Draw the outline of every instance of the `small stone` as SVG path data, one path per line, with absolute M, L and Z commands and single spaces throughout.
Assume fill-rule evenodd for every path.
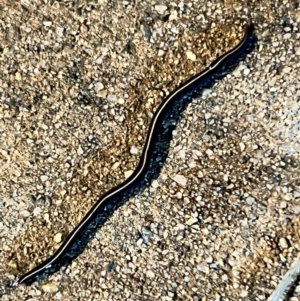
M 206 153 L 209 157 L 213 157 L 214 156 L 214 152 L 210 149 L 208 149 L 207 148 Z
M 158 13 L 162 13 L 162 14 L 169 8 L 165 5 L 155 5 L 155 9 Z
M 114 102 L 118 99 L 117 98 L 115 94 L 108 94 L 107 96 L 107 100 L 110 101 Z
M 138 153 L 138 148 L 134 146 L 133 145 L 130 149 L 130 153 L 134 155 L 138 155 L 139 151 Z
M 137 246 L 141 246 L 143 244 L 143 240 L 141 237 L 137 242 Z
M 146 273 L 146 276 L 149 278 L 154 279 L 155 278 L 155 274 L 151 271 L 149 269 Z
M 294 198 L 300 198 L 300 192 L 298 191 L 294 191 L 293 194 Z
M 179 230 L 184 230 L 185 228 L 184 224 L 179 223 L 179 224 L 176 225 L 176 228 Z
M 56 282 L 53 282 L 49 283 L 45 285 L 42 286 L 43 291 L 49 293 L 56 293 L 58 290 L 58 286 Z
M 43 22 L 44 26 L 49 27 L 53 24 L 52 23 L 51 21 L 45 21 Z
M 82 148 L 81 147 L 80 145 L 77 151 L 77 154 L 80 155 L 82 155 L 84 152 Z
M 57 27 L 56 31 L 58 36 L 61 37 L 63 36 L 64 28 L 62 27 Z
M 41 212 L 41 208 L 40 207 L 36 207 L 33 211 L 33 215 L 36 216 L 38 216 Z
M 206 260 L 207 263 L 211 264 L 213 261 L 213 257 L 211 256 L 209 256 Z
M 205 119 L 207 120 L 211 118 L 212 114 L 210 113 L 205 113 Z
M 168 295 L 171 299 L 172 298 L 174 297 L 174 293 L 170 291 L 168 291 Z
M 99 58 L 95 61 L 97 64 L 102 64 L 103 60 L 101 57 Z
M 240 294 L 241 297 L 247 297 L 248 295 L 248 291 L 244 290 L 242 290 Z
M 101 82 L 97 82 L 95 85 L 95 91 L 98 92 L 104 88 L 104 86 Z
M 20 73 L 18 72 L 16 72 L 15 75 L 15 79 L 18 81 L 22 80 L 22 77 Z
M 240 148 L 242 152 L 244 151 L 246 146 L 245 145 L 242 141 L 240 144 Z
M 120 165 L 120 162 L 115 162 L 111 168 L 113 170 L 117 169 Z
M 249 75 L 250 71 L 250 69 L 249 68 L 245 68 L 243 71 L 243 72 L 245 76 Z
M 210 94 L 211 94 L 212 90 L 210 89 L 204 89 L 202 92 L 202 96 L 204 96 L 204 97 Z
M 296 294 L 300 293 L 300 285 L 298 285 L 297 287 L 296 285 L 295 292 L 296 293 L 298 293 Z
M 191 51 L 187 51 L 186 54 L 188 59 L 190 59 L 192 61 L 196 61 L 196 55 Z
M 292 195 L 289 193 L 285 195 L 284 196 L 283 198 L 287 201 L 289 201 L 293 199 Z
M 171 32 L 175 34 L 179 34 L 179 32 L 178 28 L 174 27 L 172 29 L 171 27 Z
M 23 217 L 29 217 L 30 216 L 30 212 L 26 210 L 25 209 L 22 213 Z
M 190 218 L 187 222 L 186 220 L 186 224 L 190 226 L 198 222 L 198 219 L 194 217 Z
M 152 235 L 152 232 L 150 228 L 148 227 L 142 227 L 142 231 L 141 231 L 143 242 L 147 244 L 149 241 Z
M 287 202 L 283 201 L 280 203 L 280 207 L 281 209 L 285 209 L 287 206 Z
M 246 200 L 247 204 L 251 206 L 255 201 L 255 198 L 254 198 L 250 196 L 246 198 Z
M 287 249 L 288 248 L 288 244 L 286 239 L 284 238 L 280 238 L 279 241 L 279 245 L 281 249 Z
M 133 170 L 129 170 L 124 172 L 125 179 L 129 178 L 132 174 L 133 172 Z
M 40 178 L 40 179 L 42 182 L 46 182 L 48 180 L 48 176 L 44 175 L 43 174 Z
M 164 51 L 161 49 L 159 49 L 158 52 L 158 56 L 163 56 L 164 55 Z
M 159 184 L 157 180 L 153 180 L 151 184 L 152 187 L 154 188 L 158 188 L 159 186 Z
M 173 177 L 173 180 L 182 186 L 185 186 L 187 182 L 187 179 L 182 175 L 177 174 L 177 175 Z
M 49 217 L 50 217 L 48 213 L 46 213 L 45 215 L 44 213 L 44 218 L 47 223 L 51 222 L 50 221 Z
M 59 233 L 54 236 L 54 240 L 56 243 L 60 243 L 62 240 L 62 235 L 63 234 Z

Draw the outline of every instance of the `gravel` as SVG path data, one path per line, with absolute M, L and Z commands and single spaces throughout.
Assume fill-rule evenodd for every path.
M 84 1 L 0 0 L 0 179 L 1 183 L 0 212 L 0 300 L 181 300 L 267 300 L 299 254 L 300 198 L 299 163 L 300 139 L 299 75 L 300 37 L 300 6 L 294 1 L 235 1 L 173 1 L 168 3 L 151 1 Z M 215 58 L 229 49 L 241 39 L 244 24 L 250 19 L 256 24 L 257 46 L 234 70 L 190 102 L 174 131 L 168 156 L 158 177 L 141 193 L 131 198 L 101 227 L 82 253 L 71 264 L 46 278 L 31 285 L 9 290 L 6 285 L 50 256 L 103 192 L 120 183 L 131 174 L 138 162 L 151 118 L 164 96 L 181 83 L 207 66 Z M 295 280 L 283 300 L 299 300 L 300 284 Z

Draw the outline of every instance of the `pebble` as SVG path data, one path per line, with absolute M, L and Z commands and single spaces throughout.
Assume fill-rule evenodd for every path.
M 165 5 L 155 5 L 155 10 L 158 12 L 164 14 L 162 13 L 166 13 L 164 12 L 169 8 Z
M 154 275 L 153 271 L 149 270 L 146 272 L 146 276 L 151 279 L 154 279 L 155 277 L 155 273 Z
M 251 206 L 255 201 L 255 198 L 254 198 L 250 196 L 246 198 L 246 200 L 247 204 Z
M 117 96 L 114 94 L 108 94 L 107 96 L 107 100 L 113 102 L 117 101 Z
M 294 191 L 293 193 L 293 197 L 296 198 L 300 198 L 300 191 Z
M 42 182 L 46 182 L 48 180 L 48 176 L 46 175 L 42 175 L 40 178 Z
M 249 68 L 245 68 L 243 71 L 244 76 L 248 76 L 250 73 L 250 69 Z
M 213 157 L 214 156 L 214 152 L 210 149 L 208 149 L 207 148 L 206 153 L 209 157 Z
M 33 215 L 36 216 L 38 216 L 41 212 L 41 208 L 40 207 L 36 207 L 33 211 Z
M 196 61 L 196 55 L 191 51 L 187 51 L 186 54 L 187 58 L 192 61 Z
M 282 249 L 287 249 L 288 248 L 288 244 L 286 239 L 282 237 L 279 239 L 279 245 L 281 248 Z
M 47 293 L 54 293 L 58 292 L 58 284 L 55 282 L 50 282 L 50 283 L 43 285 L 42 286 L 42 290 Z
M 52 23 L 51 21 L 45 21 L 43 22 L 44 26 L 49 27 L 53 24 Z
M 179 184 L 184 187 L 185 185 L 186 187 L 187 182 L 187 178 L 182 175 L 177 174 L 177 176 L 176 174 L 173 178 L 173 180 Z
M 142 232 L 141 230 L 143 242 L 146 244 L 150 242 L 149 241 L 152 235 L 152 232 L 150 228 L 148 227 L 142 227 Z
M 186 221 L 186 224 L 190 226 L 198 222 L 198 218 L 193 217 L 189 219 Z
M 82 155 L 84 152 L 82 148 L 81 147 L 80 145 L 77 151 L 77 154 L 80 155 Z
M 138 155 L 139 153 L 138 148 L 134 146 L 131 146 L 130 151 L 131 154 L 134 155 Z
M 57 233 L 54 237 L 54 240 L 56 243 L 60 243 L 62 240 L 62 234 L 61 233 Z
M 281 209 L 285 209 L 287 206 L 287 202 L 283 201 L 281 202 L 280 203 L 280 207 Z
M 15 73 L 15 78 L 17 81 L 21 81 L 22 79 L 22 77 L 20 73 L 18 72 Z
M 99 92 L 99 91 L 104 89 L 104 85 L 100 82 L 97 82 L 95 85 L 95 91 L 98 92 Z

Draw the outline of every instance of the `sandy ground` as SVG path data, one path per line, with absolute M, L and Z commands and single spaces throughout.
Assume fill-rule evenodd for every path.
M 300 62 L 300 9 L 298 1 L 234 1 L 186 1 L 158 2 L 152 1 L 0 0 L 0 176 L 1 186 L 0 209 L 0 300 L 194 300 L 266 300 L 299 252 L 300 199 L 299 159 L 300 141 Z M 244 25 L 250 20 L 256 25 L 257 46 L 233 71 L 190 103 L 173 133 L 169 154 L 159 176 L 141 193 L 131 198 L 101 227 L 82 253 L 67 266 L 43 280 L 11 290 L 6 287 L 53 253 L 103 192 L 120 183 L 134 170 L 142 150 L 151 117 L 165 95 L 185 80 L 203 69 L 217 57 L 238 43 L 243 34 Z M 300 290 L 296 281 L 284 300 L 298 300 Z

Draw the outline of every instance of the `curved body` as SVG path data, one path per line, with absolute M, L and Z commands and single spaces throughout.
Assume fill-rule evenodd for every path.
M 244 54 L 249 45 L 253 31 L 253 25 L 249 24 L 245 28 L 244 36 L 237 46 L 232 49 L 218 58 L 207 68 L 184 83 L 167 96 L 158 108 L 151 121 L 146 140 L 139 164 L 131 176 L 122 183 L 103 194 L 82 220 L 72 231 L 60 247 L 52 256 L 36 267 L 22 276 L 14 285 L 30 282 L 55 264 L 66 255 L 69 249 L 79 237 L 83 229 L 88 226 L 101 211 L 106 211 L 109 202 L 113 199 L 122 197 L 128 189 L 132 188 L 137 182 L 145 176 L 150 162 L 151 153 L 155 144 L 155 139 L 164 119 L 166 113 L 170 107 L 175 102 L 192 94 L 206 85 L 223 69 L 230 66 L 232 63 L 236 63 L 240 56 Z

